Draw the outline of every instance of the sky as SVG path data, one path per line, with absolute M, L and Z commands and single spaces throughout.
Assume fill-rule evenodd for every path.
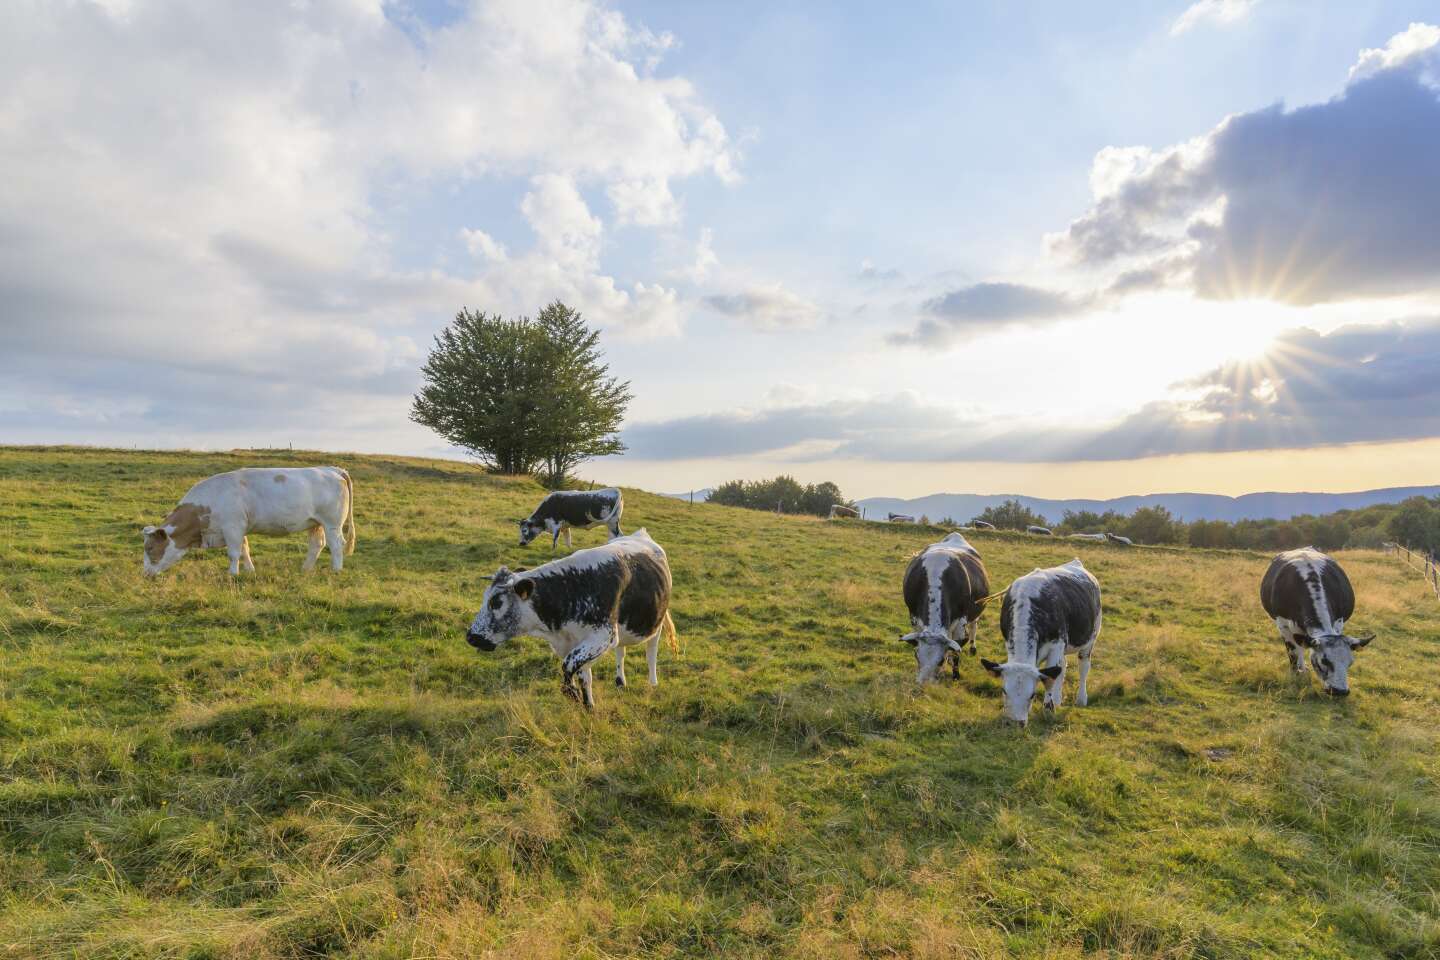
M 463 307 L 522 317 L 559 298 L 602 329 L 607 362 L 635 393 L 623 435 L 629 452 L 583 467 L 586 478 L 672 492 L 786 472 L 808 481 L 836 480 L 850 497 L 958 492 L 1103 497 L 1160 492 L 1336 491 L 1437 482 L 1440 465 L 1440 13 L 1432 2 L 1264 0 L 915 3 L 589 2 L 585 0 L 307 0 L 195 4 L 182 0 L 10 0 L 0 13 L 0 443 L 220 449 L 269 446 L 462 457 L 407 416 L 433 336 Z

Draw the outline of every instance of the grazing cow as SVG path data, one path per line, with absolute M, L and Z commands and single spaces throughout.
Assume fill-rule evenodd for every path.
M 1353 615 L 1355 601 L 1353 589 L 1344 571 L 1335 560 L 1310 546 L 1276 554 L 1262 580 L 1260 596 L 1263 608 L 1274 621 L 1286 646 L 1293 671 L 1298 675 L 1306 673 L 1304 653 L 1309 648 L 1315 670 L 1327 692 L 1340 697 L 1348 695 L 1348 670 L 1354 659 L 1354 652 L 1370 643 L 1374 636 L 1350 637 L 1344 633 L 1345 623 Z
M 888 514 L 888 522 L 916 523 L 916 518 L 911 515 L 898 514 L 893 512 Z
M 519 521 L 519 546 L 525 546 L 542 532 L 552 532 L 552 552 L 562 532 L 566 541 L 567 549 L 572 547 L 570 528 L 588 528 L 597 524 L 607 525 L 612 539 L 621 536 L 620 521 L 623 510 L 623 497 L 620 490 L 614 487 L 591 491 L 556 491 L 547 495 L 528 518 Z
M 840 504 L 832 504 L 827 519 L 848 518 L 857 518 L 861 515 L 857 509 Z
M 1037 569 L 1013 582 L 1007 589 L 1001 611 L 1001 628 L 1006 644 L 1007 662 L 1001 665 L 982 658 L 984 668 L 1003 682 L 1004 714 L 1024 727 L 1039 682 L 1045 682 L 1045 708 L 1052 711 L 1061 704 L 1067 652 L 1079 655 L 1079 684 L 1075 701 L 1080 707 L 1087 704 L 1087 681 L 1092 650 L 1101 627 L 1100 585 L 1077 558 L 1066 564 L 1048 569 Z
M 1127 546 L 1133 545 L 1133 541 L 1127 537 L 1107 532 L 1103 535 L 1107 541 L 1118 545 Z
M 995 525 L 986 521 L 975 519 L 971 524 L 975 529 L 992 530 L 996 529 Z
M 525 571 L 513 572 L 502 566 L 494 576 L 467 634 L 467 641 L 478 650 L 491 651 L 518 635 L 534 635 L 546 639 L 562 662 L 562 691 L 571 698 L 581 698 L 587 708 L 594 708 L 591 663 L 612 647 L 616 653 L 616 685 L 625 687 L 624 648 L 645 642 L 650 685 L 658 684 L 656 668 L 659 641 L 665 633 L 673 650 L 679 647 L 669 610 L 672 582 L 666 553 L 643 529 Z M 579 673 L 582 690 L 577 693 L 573 680 Z
M 1026 532 L 1030 534 L 1044 536 L 1053 536 L 1053 532 L 1047 527 L 1036 525 L 1027 525 Z
M 1068 536 L 1069 539 L 1075 539 L 1098 542 L 1106 542 L 1106 535 L 1102 533 L 1073 533 Z
M 910 561 L 904 576 L 903 595 L 915 630 L 900 637 L 914 647 L 918 668 L 917 683 L 923 684 L 938 677 L 946 659 L 950 659 L 954 678 L 959 678 L 959 655 L 966 639 L 974 656 L 978 621 L 989 593 L 988 576 L 978 553 L 960 533 L 951 533 L 942 540 L 927 547 Z
M 254 571 L 248 540 L 248 533 L 273 535 L 309 531 L 310 548 L 302 569 L 311 571 L 321 550 L 328 545 L 333 570 L 343 568 L 343 556 L 353 553 L 356 538 L 353 514 L 353 487 L 349 472 L 337 467 L 305 468 L 248 468 L 214 475 L 194 485 L 160 525 L 146 526 L 142 532 L 144 540 L 144 573 L 154 576 L 171 567 L 193 549 L 224 546 L 230 559 L 229 573 L 239 575 L 241 562 L 248 572 Z

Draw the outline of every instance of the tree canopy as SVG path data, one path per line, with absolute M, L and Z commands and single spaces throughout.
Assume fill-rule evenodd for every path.
M 489 469 L 508 474 L 538 473 L 546 483 L 559 486 L 578 465 L 591 458 L 621 453 L 626 449 L 618 435 L 631 395 L 629 384 L 610 376 L 599 346 L 599 332 L 588 328 L 579 314 L 557 301 L 544 308 L 536 318 L 509 319 L 463 308 L 439 335 L 422 371 L 424 384 L 412 404 L 411 419 L 437 432 L 455 446 L 462 447 Z
M 832 482 L 803 485 L 791 476 L 782 475 L 773 479 L 753 481 L 733 480 L 720 484 L 711 492 L 708 502 L 712 503 L 795 514 L 827 515 L 832 505 L 854 506 L 851 502 L 845 499 L 839 487 Z

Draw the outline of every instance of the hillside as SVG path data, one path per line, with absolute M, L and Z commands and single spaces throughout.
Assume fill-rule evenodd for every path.
M 964 523 L 986 509 L 1012 499 L 1057 524 L 1066 511 L 1093 511 L 1101 514 L 1109 509 L 1126 515 L 1142 507 L 1164 507 L 1181 521 L 1268 519 L 1287 520 L 1297 516 L 1329 514 L 1340 510 L 1354 510 L 1378 504 L 1397 503 L 1413 496 L 1440 497 L 1440 486 L 1402 487 L 1344 493 L 1264 492 L 1233 497 L 1209 494 L 1179 493 L 1127 496 L 1105 500 L 1085 499 L 1050 499 L 1018 495 L 935 494 L 913 499 L 874 497 L 858 501 L 871 518 L 883 518 L 890 512 L 935 518 L 950 517 Z
M 997 687 L 966 657 L 961 680 L 917 690 L 898 587 L 905 560 L 938 530 L 785 517 L 626 492 L 625 530 L 644 525 L 671 553 L 682 660 L 661 651 L 659 689 L 646 688 L 632 658 L 628 689 L 599 684 L 591 715 L 560 697 L 557 661 L 533 638 L 479 655 L 462 638 L 494 567 L 548 559 L 548 547 L 517 548 L 514 522 L 541 494 L 529 480 L 490 477 L 455 462 L 302 453 L 199 454 L 0 449 L 0 957 L 1080 957 L 1419 957 L 1440 954 L 1440 711 L 1433 673 L 1440 609 L 1417 575 L 1380 553 L 1343 554 L 1360 599 L 1354 629 L 1380 634 L 1351 672 L 1354 695 L 1338 703 L 1288 678 L 1283 651 L 1255 599 L 1264 555 L 1058 543 L 1002 533 L 974 535 L 995 583 L 1080 554 L 1105 587 L 1105 621 L 1091 675 L 1091 704 L 1017 730 L 1000 724 Z M 252 538 L 258 574 L 232 582 L 220 551 L 188 559 L 154 583 L 141 577 L 139 527 L 160 519 L 195 479 L 239 465 L 345 465 L 355 478 L 358 547 L 341 575 L 299 573 L 305 537 Z M 980 629 L 981 653 L 999 657 L 998 616 L 988 611 Z M 601 542 L 594 530 L 575 533 L 577 548 Z

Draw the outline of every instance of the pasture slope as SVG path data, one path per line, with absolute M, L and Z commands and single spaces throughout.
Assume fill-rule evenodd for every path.
M 462 464 L 373 456 L 258 452 L 208 454 L 4 448 L 0 463 L 0 957 L 1257 957 L 1433 957 L 1440 953 L 1440 720 L 1436 685 L 1440 610 L 1417 576 L 1381 554 L 1344 555 L 1360 601 L 1354 629 L 1380 635 L 1352 672 L 1355 694 L 1337 703 L 1294 681 L 1255 594 L 1267 557 L 1250 553 L 1115 548 L 994 534 L 974 537 L 995 582 L 1080 554 L 1105 586 L 1105 626 L 1096 651 L 1090 705 L 1020 731 L 1000 725 L 996 687 L 967 656 L 961 680 L 916 691 L 898 587 L 906 558 L 939 531 L 771 516 L 626 491 L 626 530 L 645 524 L 671 554 L 682 660 L 661 649 L 661 686 L 652 692 L 633 658 L 628 689 L 615 689 L 607 656 L 593 716 L 560 697 L 557 661 L 533 638 L 481 656 L 462 641 L 487 572 L 548 557 L 548 547 L 516 548 L 514 523 L 540 495 L 529 481 L 484 476 Z M 231 582 L 220 550 L 187 560 L 156 583 L 141 578 L 139 526 L 159 519 L 195 479 L 241 464 L 346 466 L 355 478 L 359 546 L 342 573 L 299 574 L 305 537 L 253 540 L 258 575 Z M 981 621 L 981 653 L 999 655 L 998 610 Z M 576 532 L 577 547 L 601 542 L 594 530 Z

